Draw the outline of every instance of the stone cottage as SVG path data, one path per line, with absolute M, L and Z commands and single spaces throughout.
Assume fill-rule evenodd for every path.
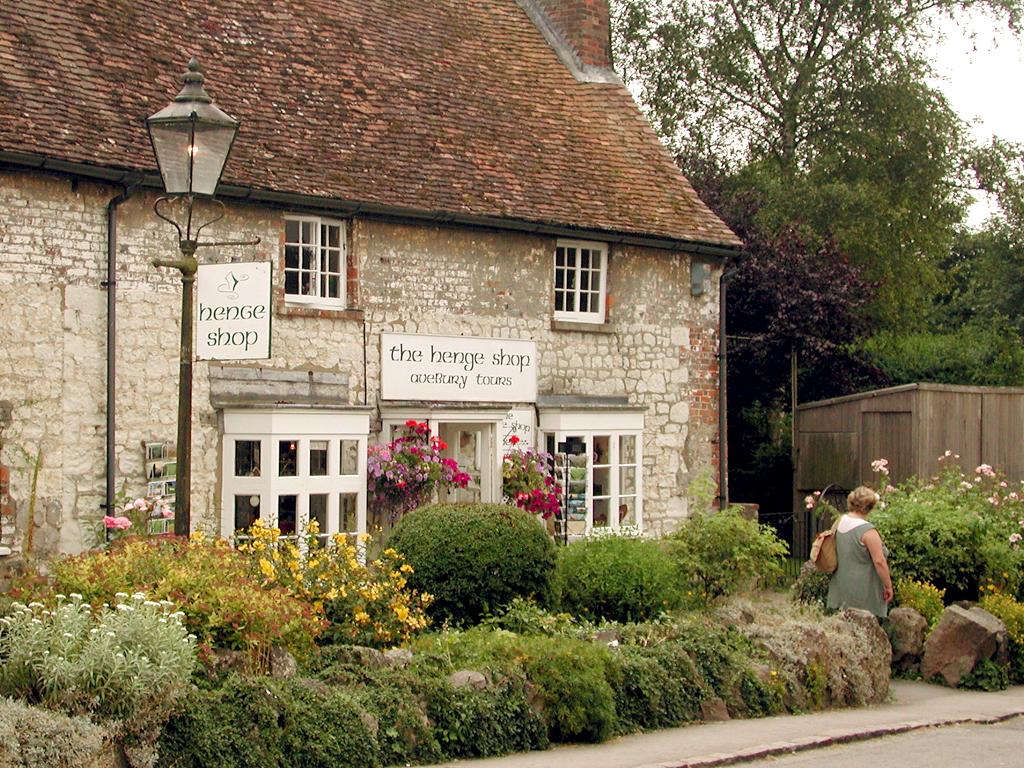
M 215 104 L 243 122 L 217 190 L 225 215 L 204 229 L 200 251 L 192 415 L 191 526 L 226 535 L 257 517 L 292 529 L 313 517 L 325 531 L 366 531 L 366 450 L 410 419 L 426 421 L 473 480 L 457 499 L 501 500 L 501 462 L 511 438 L 557 453 L 575 502 L 568 515 L 569 533 L 630 525 L 658 534 L 688 514 L 690 481 L 717 468 L 718 275 L 739 241 L 698 199 L 612 69 L 607 0 L 186 0 L 21 0 L 0 5 L 0 454 L 3 489 L 1 544 L 16 551 L 80 551 L 102 536 L 101 518 L 125 495 L 174 495 L 181 275 L 152 263 L 178 255 L 178 235 L 153 209 L 163 190 L 144 121 L 177 94 L 186 64 L 195 55 Z M 260 344 L 231 325 L 216 299 L 249 279 L 269 309 Z M 196 216 L 216 216 L 213 203 L 198 201 Z

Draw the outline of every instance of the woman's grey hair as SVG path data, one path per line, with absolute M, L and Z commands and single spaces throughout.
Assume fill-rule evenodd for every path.
M 865 486 L 860 486 L 849 493 L 847 500 L 847 504 L 849 511 L 865 514 L 870 512 L 878 502 L 880 497 L 877 492 Z

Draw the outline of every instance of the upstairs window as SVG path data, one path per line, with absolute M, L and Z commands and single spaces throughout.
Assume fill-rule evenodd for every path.
M 607 255 L 607 245 L 596 242 L 561 240 L 556 243 L 555 256 L 555 320 L 600 324 L 605 322 Z
M 284 273 L 286 301 L 290 303 L 332 309 L 346 308 L 347 251 L 346 242 L 347 237 L 344 223 L 313 217 L 288 217 L 285 221 L 285 244 Z

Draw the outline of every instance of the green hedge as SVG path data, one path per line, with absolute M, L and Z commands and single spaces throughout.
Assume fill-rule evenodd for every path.
M 457 625 L 470 625 L 509 604 L 514 598 L 536 596 L 546 600 L 555 563 L 555 545 L 536 518 L 519 508 L 500 504 L 438 504 L 420 508 L 404 516 L 395 526 L 385 544 L 401 553 L 413 570 L 408 579 L 409 587 L 431 594 L 435 599 L 427 611 L 436 623 L 447 622 Z
M 644 621 L 655 617 L 663 611 L 679 607 L 680 596 L 675 565 L 661 543 L 653 540 L 619 536 L 605 536 L 575 542 L 559 550 L 554 582 L 555 601 L 559 608 L 581 619 L 596 621 L 605 620 L 621 622 Z

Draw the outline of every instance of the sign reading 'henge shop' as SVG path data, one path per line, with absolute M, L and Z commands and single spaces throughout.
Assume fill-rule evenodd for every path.
M 196 358 L 200 360 L 230 360 L 263 359 L 270 357 L 271 322 L 271 265 L 268 261 L 247 263 L 207 264 L 198 266 L 197 281 L 197 309 L 195 317 L 196 337 Z
M 468 402 L 535 402 L 537 397 L 537 374 L 538 366 L 536 342 L 510 339 L 389 333 L 381 333 L 382 398 L 388 400 L 422 400 Z

